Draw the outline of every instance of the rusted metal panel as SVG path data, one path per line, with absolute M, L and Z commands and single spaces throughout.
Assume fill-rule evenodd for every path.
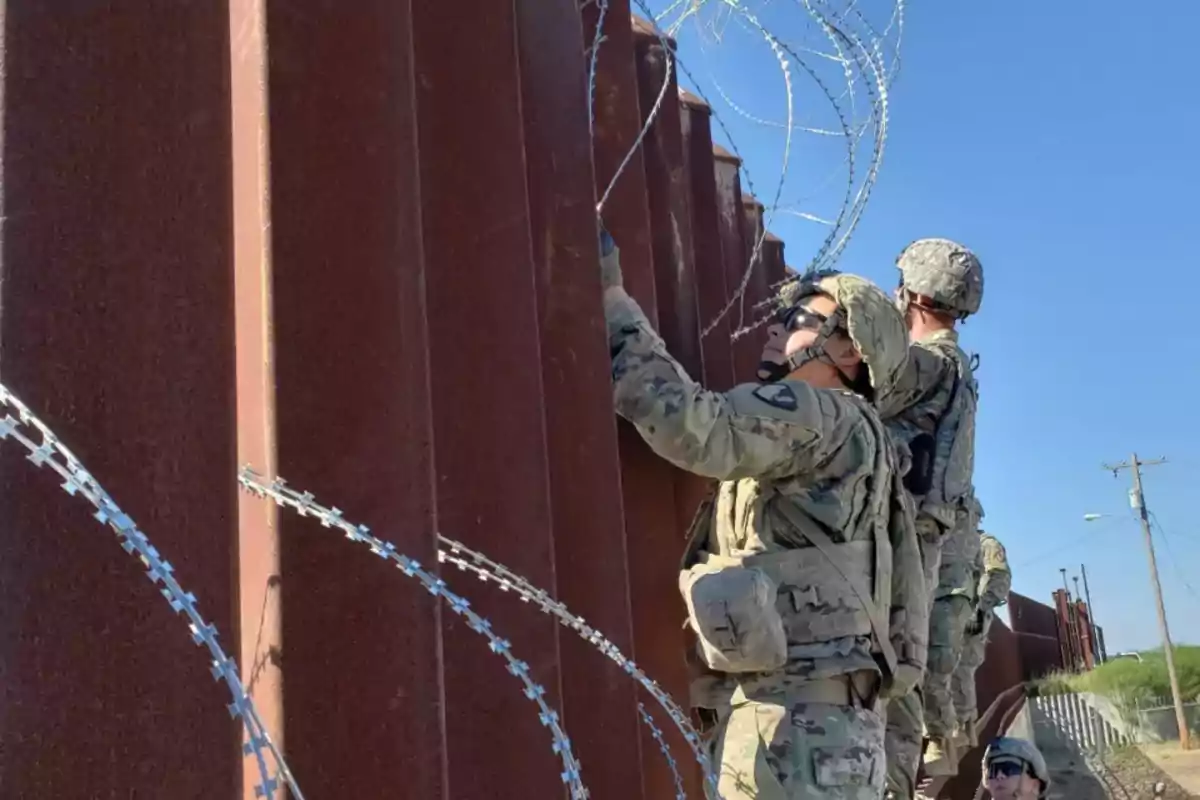
M 139 0 L 104 6 L 12 0 L 3 7 L 3 256 L 0 268 L 0 369 L 4 382 L 48 422 L 171 563 L 232 656 L 238 653 L 236 448 L 228 10 L 223 3 L 164 4 Z M 57 477 L 28 463 L 8 442 L 0 452 L 0 544 L 0 599 L 4 622 L 0 629 L 0 773 L 5 797 L 211 797 L 241 794 L 240 728 L 224 707 L 230 699 L 209 672 L 209 661 L 135 560 L 92 517 L 86 501 L 63 494 Z
M 555 593 L 539 323 L 529 204 L 515 6 L 490 0 L 416 4 L 412 8 L 422 215 L 438 531 L 483 551 L 549 592 Z M 551 735 L 502 663 L 460 618 L 444 613 L 444 671 L 451 799 L 471 800 L 496 794 L 534 798 L 562 796 L 561 765 L 551 750 Z M 546 692 L 546 702 L 559 706 L 558 626 L 494 586 L 468 585 L 466 576 L 452 575 L 454 585 L 473 598 Z
M 528 185 L 541 338 L 541 356 L 556 571 L 560 598 L 626 653 L 631 651 L 632 633 L 618 453 L 612 400 L 610 360 L 602 312 L 591 152 L 586 109 L 587 72 L 578 42 L 583 33 L 576 0 L 520 0 L 516 2 Z M 580 758 L 588 787 L 594 797 L 640 798 L 642 791 L 635 682 L 576 635 L 560 636 L 564 709 L 568 732 Z
M 1016 592 L 1010 592 L 1008 599 L 1008 610 L 1019 654 L 1023 679 L 1029 680 L 1062 668 L 1063 658 L 1059 643 L 1058 620 L 1054 609 Z
M 294 486 L 313 492 L 424 565 L 435 565 L 434 458 L 431 448 L 430 362 L 423 285 L 432 279 L 424 265 L 414 103 L 414 73 L 409 58 L 414 32 L 407 3 L 384 0 L 306 5 L 270 0 L 266 5 L 269 54 L 272 274 L 279 472 Z M 285 722 L 289 757 L 306 794 L 316 797 L 376 796 L 386 788 L 412 798 L 442 798 L 446 790 L 437 602 L 392 566 L 309 519 L 285 512 L 280 521 Z M 499 664 L 480 656 L 481 642 L 471 641 L 467 653 L 455 653 L 461 668 L 480 664 L 480 677 L 520 697 L 504 680 Z M 533 733 L 518 699 L 508 730 Z M 461 311 L 456 322 L 466 332 L 479 323 L 479 311 Z M 470 362 L 436 349 L 433 356 L 457 371 Z M 500 740 L 499 725 L 474 722 Z M 459 151 L 430 158 L 467 160 Z M 469 293 L 463 300 L 489 307 Z
M 654 117 L 643 143 L 658 313 L 658 330 L 670 352 L 693 379 L 702 379 L 703 373 L 693 256 L 692 222 L 686 178 L 676 72 L 673 64 L 674 40 L 659 35 L 650 22 L 635 16 L 632 21 L 640 111 L 643 122 Z M 679 551 L 697 507 L 710 490 L 710 482 L 689 473 L 673 469 L 676 516 L 671 538 L 676 544 L 674 557 L 655 566 L 655 580 L 675 586 Z M 657 622 L 661 631 L 680 628 L 685 613 L 677 594 Z M 694 782 L 698 773 L 689 771 L 685 777 Z M 682 647 L 677 650 L 677 659 L 685 653 Z M 667 796 L 649 792 L 650 797 Z
M 717 145 L 714 152 L 718 210 L 718 228 L 724 264 L 727 302 L 736 295 L 745 277 L 749 261 L 746 243 L 747 234 L 739 170 L 742 161 Z M 762 348 L 754 336 L 739 336 L 732 345 L 736 383 L 754 381 L 761 358 Z M 751 310 L 742 299 L 735 302 L 727 315 L 727 323 L 731 331 L 737 331 L 747 320 L 746 313 Z
M 741 311 L 738 327 L 752 326 L 768 312 L 762 305 L 770 295 L 767 255 L 768 243 L 765 239 L 756 256 L 754 252 L 759 239 L 770 235 L 764 231 L 764 207 L 753 195 L 745 194 L 742 199 L 745 229 L 744 246 L 745 250 L 744 263 L 753 265 L 741 307 Z M 743 339 L 751 344 L 754 352 L 759 356 L 767 340 L 766 325 L 759 325 L 743 335 Z
M 1070 606 L 1070 598 L 1064 590 L 1056 590 L 1053 595 L 1058 635 L 1064 668 L 1074 672 L 1078 669 L 1079 659 L 1078 643 L 1075 636 L 1075 628 Z
M 264 0 L 250 0 L 229 5 L 230 63 L 236 347 L 237 463 L 249 464 L 266 476 L 276 474 L 273 338 L 271 333 L 270 208 L 268 188 L 268 129 Z M 243 492 L 239 497 L 238 587 L 241 611 L 240 658 L 241 678 L 270 737 L 283 752 L 287 747 L 282 708 L 281 635 L 281 604 L 277 505 Z M 254 800 L 261 779 L 252 756 L 244 761 L 242 798 Z
M 659 36 L 650 23 L 635 16 L 633 24 L 640 106 L 643 121 L 655 115 L 643 144 L 652 238 L 656 293 L 659 315 L 658 331 L 672 354 L 692 377 L 699 379 L 703 373 L 695 288 L 691 213 L 689 209 L 677 84 L 673 62 L 674 41 Z
M 763 263 L 764 279 L 768 293 L 773 292 L 778 285 L 785 279 L 784 242 L 778 237 L 768 231 L 763 246 Z
M 678 537 L 679 524 L 673 504 L 663 499 L 674 497 L 674 469 L 651 452 L 632 427 L 622 422 L 618 427 L 635 653 L 638 663 L 676 698 L 687 698 L 687 673 L 684 661 L 683 606 L 677 590 L 677 567 L 682 543 Z M 603 211 L 604 223 L 620 247 L 625 286 L 655 324 L 658 318 L 643 149 L 632 149 L 642 127 L 628 0 L 611 0 L 605 18 L 603 51 L 598 61 L 595 132 L 593 148 L 598 196 L 603 193 L 631 150 L 632 154 Z M 653 738 L 644 728 L 640 737 L 644 797 L 651 798 L 674 796 L 674 781 Z M 583 4 L 585 46 L 593 47 L 596 19 L 596 4 Z M 659 722 L 676 754 L 685 753 L 683 742 L 660 717 Z M 697 793 L 699 785 L 688 776 L 688 795 Z
M 718 225 L 717 185 L 711 133 L 711 108 L 701 99 L 685 91 L 681 95 L 681 114 L 685 176 L 689 190 L 692 240 L 699 326 L 702 333 L 711 323 L 712 329 L 701 340 L 704 386 L 714 390 L 723 391 L 736 385 L 728 315 L 720 315 L 728 298 L 725 283 L 725 265 Z

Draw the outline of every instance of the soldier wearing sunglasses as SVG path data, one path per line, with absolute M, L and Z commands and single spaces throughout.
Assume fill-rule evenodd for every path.
M 678 467 L 718 481 L 713 496 L 695 517 L 678 582 L 708 675 L 692 702 L 717 716 L 712 746 L 724 800 L 879 800 L 885 777 L 883 699 L 918 684 L 924 668 L 928 607 L 909 494 L 903 488 L 895 450 L 874 406 L 891 388 L 907 361 L 908 337 L 899 310 L 879 287 L 852 275 L 827 273 L 793 281 L 780 292 L 757 382 L 714 393 L 697 384 L 672 357 L 638 305 L 623 289 L 618 251 L 608 234 L 601 234 L 601 267 L 616 412 L 631 422 L 656 453 Z
M 1046 797 L 1051 781 L 1045 760 L 1040 751 L 1029 741 L 1008 737 L 998 737 L 989 744 L 984 757 L 983 784 L 993 800 L 1038 800 Z

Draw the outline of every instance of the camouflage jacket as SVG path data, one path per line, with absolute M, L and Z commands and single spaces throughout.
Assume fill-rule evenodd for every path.
M 965 502 L 971 490 L 974 453 L 974 416 L 976 401 L 976 389 L 968 357 L 958 345 L 957 333 L 951 329 L 930 334 L 910 346 L 908 364 L 895 388 L 884 397 L 879 410 L 889 431 L 903 450 L 918 435 L 924 433 L 934 438 L 933 484 L 927 494 L 916 499 L 918 514 L 933 518 L 946 533 L 964 523 Z
M 777 504 L 792 504 L 836 542 L 876 543 L 882 528 L 890 575 L 882 610 L 899 664 L 917 672 L 924 670 L 929 622 L 923 575 L 909 501 L 894 474 L 895 452 L 875 412 L 864 400 L 847 392 L 818 389 L 799 381 L 740 385 L 725 393 L 709 392 L 694 382 L 669 354 L 638 305 L 623 292 L 608 292 L 605 304 L 617 412 L 632 423 L 655 452 L 683 470 L 720 480 L 706 549 L 719 555 L 749 555 L 810 546 L 808 541 L 778 513 Z M 788 651 L 787 674 L 806 679 L 878 668 L 870 636 L 821 641 Z M 900 510 L 884 505 L 885 520 L 870 502 L 876 487 L 889 485 L 904 502 Z M 815 593 L 793 593 L 796 614 L 823 615 L 821 598 Z
M 979 590 L 979 604 L 982 609 L 989 611 L 1006 603 L 1011 587 L 1011 574 L 1004 547 L 993 535 L 980 532 L 980 561 L 982 573 Z

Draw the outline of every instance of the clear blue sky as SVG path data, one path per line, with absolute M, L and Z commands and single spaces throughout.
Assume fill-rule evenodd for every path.
M 1127 459 L 1135 449 L 1142 458 L 1167 457 L 1171 463 L 1145 469 L 1147 503 L 1162 523 L 1155 542 L 1175 642 L 1200 642 L 1200 431 L 1194 410 L 1200 390 L 1200 268 L 1200 205 L 1194 193 L 1200 182 L 1200 92 L 1195 81 L 1195 32 L 1200 29 L 1200 3 L 1178 0 L 1153 5 L 1153 15 L 1134 15 L 1129 4 L 1100 0 L 1010 3 L 924 0 L 907 8 L 901 71 L 891 90 L 891 124 L 880 178 L 841 268 L 895 286 L 894 256 L 913 238 L 944 235 L 965 242 L 979 254 L 988 273 L 983 311 L 963 329 L 964 347 L 981 355 L 976 481 L 987 515 L 984 524 L 1007 544 L 1016 590 L 1044 602 L 1061 583 L 1060 566 L 1073 576 L 1086 562 L 1095 609 L 1111 651 L 1154 647 L 1159 639 L 1143 539 L 1128 506 L 1129 471 L 1115 478 L 1099 464 Z M 683 59 L 730 130 L 749 167 L 759 197 L 769 203 L 778 180 L 784 130 L 752 123 L 726 106 L 712 81 L 752 115 L 783 122 L 787 107 L 780 70 L 761 38 L 736 25 L 723 24 L 720 43 L 686 26 L 679 36 Z M 783 201 L 790 205 L 833 173 L 837 180 L 806 209 L 819 215 L 837 212 L 830 191 L 846 187 L 835 140 L 799 133 Z M 798 2 L 748 3 L 782 40 L 821 45 L 804 24 Z M 779 217 L 771 228 L 788 243 L 788 263 L 801 268 L 826 231 L 796 217 Z M 810 80 L 793 64 L 799 124 L 828 126 L 837 121 Z M 863 1 L 874 21 L 887 22 L 882 0 Z M 1115 515 L 1085 524 L 1084 512 Z

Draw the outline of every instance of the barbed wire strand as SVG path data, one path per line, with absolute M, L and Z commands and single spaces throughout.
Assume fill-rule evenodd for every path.
M 687 800 L 687 796 L 683 786 L 677 763 L 672 755 L 669 747 L 665 740 L 662 732 L 657 726 L 643 704 L 638 702 L 638 711 L 643 723 L 647 726 L 665 758 L 671 771 L 676 790 L 676 800 Z
M 843 218 L 850 204 L 855 180 L 855 160 L 858 145 L 862 137 L 871 126 L 870 120 L 851 130 L 840 109 L 839 99 L 848 93 L 844 93 L 836 99 L 821 80 L 817 80 L 818 85 L 825 91 L 827 98 L 842 119 L 844 127 L 843 132 L 797 125 L 792 128 L 798 131 L 819 135 L 848 137 L 846 157 L 839 166 L 830 172 L 828 176 L 819 182 L 818 189 L 823 189 L 841 169 L 843 165 L 848 165 L 847 187 L 843 202 L 843 210 L 839 217 Z M 761 118 L 749 113 L 731 98 L 714 76 L 710 73 L 709 78 L 726 104 L 737 113 L 752 122 L 766 126 L 782 128 L 786 127 L 785 123 Z M 802 67 L 807 69 L 808 65 L 795 53 L 795 49 L 780 40 Z M 835 230 L 828 238 L 829 243 L 836 234 Z M 759 303 L 756 309 L 762 307 L 765 303 Z M 779 284 L 775 284 L 771 288 L 777 288 Z M 816 75 L 809 69 L 810 75 Z M 805 198 L 800 198 L 799 202 L 803 202 Z M 850 76 L 848 82 L 854 79 Z
M 438 563 L 452 565 L 484 582 L 494 582 L 501 591 L 515 593 L 522 601 L 530 603 L 578 635 L 615 663 L 627 674 L 641 685 L 666 713 L 680 732 L 706 776 L 706 780 L 715 791 L 716 785 L 711 763 L 702 746 L 702 739 L 689 720 L 687 715 L 669 695 L 601 632 L 570 611 L 564 604 L 502 564 L 455 540 L 439 535 Z M 298 504 L 306 509 L 301 515 L 321 516 L 309 494 L 302 494 L 286 488 L 286 483 L 269 483 L 251 469 L 243 468 L 239 475 L 239 482 L 243 488 L 261 497 L 269 497 L 279 502 L 278 496 L 284 496 L 283 504 L 299 511 Z M 335 519 L 341 519 L 341 512 L 334 508 Z
M 589 139 L 594 141 L 595 135 L 595 100 L 597 88 L 598 61 L 602 43 L 608 39 L 603 33 L 605 21 L 609 7 L 609 0 L 586 0 L 581 9 L 593 1 L 597 6 L 597 17 L 595 31 L 589 55 L 588 93 Z
M 596 207 L 598 215 L 602 213 L 608 199 L 624 171 L 642 144 L 658 115 L 669 89 L 674 62 L 674 50 L 670 45 L 666 36 L 655 23 L 654 28 L 662 46 L 665 60 L 663 83 L 655 102 L 636 138 L 611 178 Z M 594 97 L 589 104 L 590 107 L 594 105 Z
M 450 590 L 443 579 L 425 570 L 417 561 L 397 552 L 394 544 L 375 537 L 365 525 L 354 525 L 343 518 L 343 512 L 335 507 L 328 508 L 319 504 L 311 493 L 301 493 L 289 488 L 283 479 L 277 477 L 268 482 L 247 466 L 239 470 L 238 481 L 241 486 L 253 495 L 276 502 L 280 507 L 292 509 L 301 515 L 313 517 L 324 527 L 340 529 L 350 541 L 367 545 L 376 556 L 393 562 L 407 577 L 414 578 L 432 595 L 444 601 L 451 611 L 465 619 L 471 630 L 485 637 L 491 650 L 505 660 L 508 671 L 523 684 L 525 697 L 537 705 L 540 723 L 551 732 L 553 752 L 562 760 L 561 780 L 569 788 L 572 800 L 586 800 L 590 795 L 583 782 L 580 765 L 574 754 L 558 713 L 549 706 L 545 699 L 546 689 L 532 679 L 528 664 L 512 655 L 511 643 L 494 633 L 490 622 L 472 609 L 468 601 Z
M 534 604 L 544 613 L 551 615 L 565 627 L 572 630 L 615 663 L 643 687 L 667 714 L 682 735 L 704 773 L 706 781 L 712 790 L 716 790 L 717 782 L 711 762 L 702 745 L 702 739 L 689 720 L 688 716 L 668 694 L 603 634 L 591 626 L 581 617 L 574 615 L 565 605 L 505 566 L 455 540 L 439 535 L 439 542 L 449 550 L 439 550 L 439 560 L 475 575 L 484 581 L 493 581 L 504 591 L 513 591 L 524 601 Z
M 876 181 L 882 162 L 889 118 L 889 97 L 885 69 L 872 58 L 865 45 L 852 31 L 848 33 L 828 23 L 827 19 L 813 9 L 831 37 L 843 38 L 864 76 L 870 71 L 876 81 L 865 81 L 868 93 L 871 97 L 873 109 L 878 108 L 874 154 L 867 173 L 853 204 L 850 220 L 837 243 L 826 255 L 823 261 L 815 262 L 814 269 L 821 269 L 832 265 L 844 250 L 857 227 Z M 802 0 L 807 7 L 812 8 L 811 0 Z M 866 61 L 865 68 L 859 57 Z
M 81 496 L 96 509 L 94 518 L 115 532 L 123 549 L 141 561 L 151 582 L 161 586 L 160 592 L 175 613 L 186 615 L 194 644 L 207 647 L 211 660 L 210 670 L 214 680 L 223 680 L 233 699 L 228 708 L 231 717 L 241 720 L 246 736 L 242 751 L 245 756 L 253 755 L 259 777 L 254 796 L 274 800 L 282 797 L 281 779 L 295 800 L 303 800 L 303 796 L 283 757 L 271 739 L 241 681 L 234 661 L 227 656 L 218 642 L 216 628 L 205 621 L 199 612 L 195 595 L 184 590 L 174 575 L 174 568 L 156 549 L 130 516 L 123 511 L 50 428 L 6 387 L 0 383 L 0 404 L 17 412 L 17 419 L 8 413 L 0 423 L 0 440 L 14 440 L 28 451 L 27 459 L 37 467 L 47 467 L 63 479 L 61 487 L 69 496 Z M 40 443 L 28 436 L 22 426 L 31 427 L 40 437 Z M 266 762 L 268 754 L 276 767 L 274 775 Z

